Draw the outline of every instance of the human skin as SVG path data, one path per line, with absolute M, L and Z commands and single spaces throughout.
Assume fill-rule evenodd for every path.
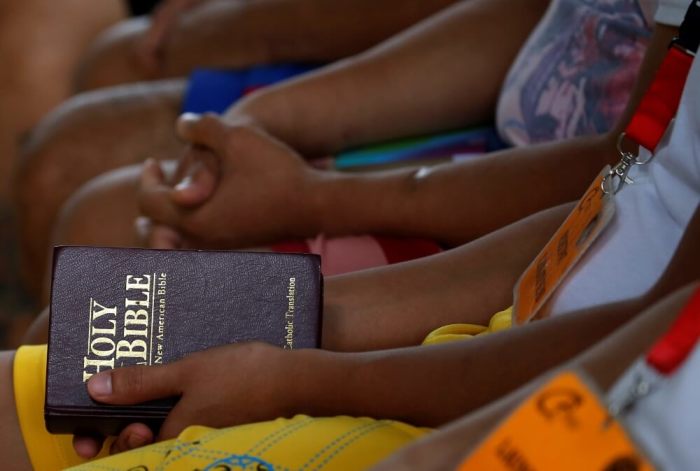
M 528 396 L 556 373 L 575 368 L 585 373 L 601 391 L 607 391 L 628 366 L 641 354 L 647 351 L 676 318 L 678 313 L 699 285 L 695 282 L 672 294 L 653 306 L 601 341 L 552 373 L 547 374 L 512 393 L 452 423 L 404 448 L 373 468 L 372 471 L 434 470 L 455 469 L 495 428 L 504 419 Z
M 237 0 L 169 0 L 161 5 L 150 18 L 141 18 L 124 21 L 104 33 L 94 44 L 82 63 L 76 80 L 79 88 L 85 90 L 133 82 L 187 76 L 195 67 L 240 68 L 256 64 L 279 63 L 294 61 L 327 62 L 358 53 L 451 4 L 455 0 L 383 0 L 380 5 L 370 0 L 259 0 L 252 2 Z
M 313 83 L 326 83 L 326 75 L 335 80 L 346 73 L 353 83 L 346 84 L 344 94 L 351 93 L 355 99 L 350 109 L 369 109 L 387 105 L 398 106 L 406 98 L 407 90 L 424 90 L 428 82 L 439 91 L 440 100 L 425 108 L 429 96 L 415 102 L 414 114 L 419 112 L 435 118 L 434 124 L 423 131 L 437 129 L 451 122 L 453 126 L 479 122 L 492 112 L 500 84 L 512 60 L 549 1 L 470 0 L 453 6 L 434 18 L 422 22 L 366 54 L 360 54 L 319 72 Z M 121 113 L 118 126 L 122 129 L 141 128 L 134 130 L 136 144 L 132 146 L 131 131 L 116 133 L 108 111 L 90 112 L 74 100 L 48 119 L 42 130 L 33 136 L 23 157 L 19 175 L 18 201 L 20 220 L 21 254 L 24 273 L 33 292 L 39 292 L 52 225 L 62 204 L 82 183 L 103 172 L 125 164 L 141 162 L 146 157 L 140 150 L 138 138 L 149 123 L 148 118 L 141 115 L 143 103 L 129 104 L 134 110 L 129 118 Z M 491 41 L 497 33 L 486 27 L 486 22 L 498 20 L 512 33 Z M 397 121 L 411 118 L 400 106 L 390 119 Z M 394 74 L 404 77 L 402 86 L 398 88 L 396 80 L 386 80 Z M 114 157 L 110 144 L 119 138 L 119 150 Z M 483 64 L 477 75 L 468 64 L 477 62 Z M 323 102 L 309 102 L 308 106 L 326 106 L 333 103 L 327 100 Z M 165 104 L 166 114 L 171 111 L 174 100 L 168 99 Z M 90 128 L 71 123 L 90 122 Z M 458 111 L 454 103 L 458 97 L 462 101 Z M 164 144 L 171 145 L 176 141 L 171 136 Z M 510 13 L 502 18 L 500 14 L 505 8 Z M 119 157 L 127 154 L 131 156 L 127 162 Z M 103 158 L 94 159 L 98 148 Z M 360 83 L 355 80 L 359 76 L 368 78 Z M 484 37 L 489 39 L 489 47 L 484 47 Z M 446 98 L 450 91 L 455 92 L 452 99 Z M 463 57 L 462 61 L 451 60 L 457 56 Z M 154 149 L 155 158 L 162 154 Z M 418 93 L 410 93 L 411 100 Z M 521 9 L 521 15 L 512 13 Z M 411 133 L 408 126 L 403 132 Z
M 133 368 L 111 371 L 100 375 L 88 385 L 91 395 L 98 400 L 116 404 L 139 402 L 161 397 L 180 396 L 180 401 L 160 431 L 160 438 L 173 437 L 190 423 L 209 423 L 216 427 L 298 413 L 323 416 L 345 413 L 394 418 L 415 424 L 434 426 L 445 423 L 458 410 L 474 410 L 508 393 L 545 371 L 565 361 L 626 322 L 645 307 L 674 289 L 668 289 L 680 281 L 685 284 L 700 273 L 698 269 L 686 271 L 684 266 L 673 263 L 651 291 L 641 298 L 611 305 L 598 307 L 513 329 L 501 334 L 443 346 L 433 349 L 425 347 L 378 351 L 358 354 L 329 354 L 317 351 L 307 351 L 294 362 L 286 362 L 275 356 L 275 350 L 263 345 L 248 345 L 263 362 L 269 360 L 272 381 L 254 385 L 256 389 L 265 391 L 261 403 L 252 408 L 220 406 L 232 397 L 231 404 L 239 404 L 242 399 L 236 385 L 222 387 L 221 398 L 206 403 L 201 396 L 210 393 L 206 387 L 207 377 L 220 371 L 219 363 L 241 364 L 237 357 L 251 351 L 232 346 L 205 352 L 198 359 L 162 368 Z M 637 342 L 621 342 L 617 339 L 605 345 L 614 351 L 604 363 L 598 362 L 592 371 L 605 388 L 624 369 L 639 351 Z M 658 336 L 658 316 L 669 313 L 665 305 L 632 330 L 647 332 L 638 340 L 650 342 Z M 133 425 L 125 430 L 115 444 L 115 452 L 129 447 L 129 437 L 134 432 L 142 443 L 148 432 L 142 425 Z M 699 253 L 686 236 L 677 256 L 687 256 L 689 249 L 697 262 Z M 558 347 L 554 350 L 546 339 L 555 339 Z M 290 380 L 276 381 L 287 372 Z M 463 384 L 464 378 L 480 379 Z M 84 447 L 87 443 L 80 438 L 77 442 Z M 209 365 L 200 370 L 193 365 Z M 432 405 L 441 402 L 439 409 Z
M 366 409 L 360 397 L 349 391 L 357 385 L 368 389 L 374 397 L 372 402 L 384 402 L 383 397 L 390 397 L 395 404 L 385 411 L 385 415 L 437 425 L 449 419 L 452 414 L 463 414 L 479 406 L 480 400 L 488 402 L 561 361 L 571 357 L 620 325 L 629 317 L 632 309 L 628 307 L 584 316 L 573 315 L 538 323 L 502 334 L 444 346 L 411 348 L 357 354 L 307 350 L 287 352 L 262 344 L 241 344 L 196 354 L 165 369 L 155 368 L 148 370 L 123 369 L 110 376 L 113 395 L 98 394 L 98 385 L 94 381 L 88 386 L 95 397 L 108 402 L 132 403 L 154 395 L 182 395 L 181 406 L 162 432 L 162 439 L 171 436 L 192 421 L 217 425 L 212 416 L 220 416 L 219 426 L 225 426 L 282 413 L 288 407 L 301 411 L 317 411 L 321 414 L 381 412 L 376 405 Z M 0 357 L 0 411 L 5 419 L 0 423 L 0 448 L 6 469 L 19 470 L 31 469 L 18 424 L 13 395 L 12 366 L 13 352 L 1 352 Z M 254 381 L 236 384 L 236 394 L 248 401 L 260 399 L 259 407 L 241 407 L 240 400 L 233 409 L 223 406 L 223 398 L 212 399 L 209 387 L 205 404 L 220 405 L 230 412 L 222 414 L 220 409 L 193 410 L 199 392 L 195 386 L 213 372 L 199 364 L 200 360 L 216 369 L 222 360 L 227 367 L 255 368 Z M 396 386 L 411 392 L 417 385 L 437 384 L 437 389 L 430 388 L 429 395 L 443 393 L 443 397 L 466 396 L 468 402 L 452 404 L 441 411 L 416 408 L 414 404 L 446 405 L 443 400 L 433 401 L 407 394 L 405 400 L 417 403 L 396 402 Z M 112 450 L 118 452 L 148 443 L 154 437 L 148 429 L 137 424 L 125 429 Z M 499 379 L 485 398 L 470 394 L 474 378 L 499 372 Z M 563 348 L 553 353 L 538 340 L 550 336 L 571 339 L 572 343 L 562 342 Z M 93 439 L 80 438 L 74 443 L 83 456 L 94 455 L 97 444 Z M 310 372 L 328 377 L 322 383 L 308 383 Z M 313 397 L 293 386 L 315 384 Z M 296 405 L 277 402 L 280 396 L 301 401 Z M 259 411 L 254 415 L 231 415 L 232 411 Z M 438 375 L 442 366 L 444 377 L 431 383 L 431 375 Z M 254 394 L 240 390 L 242 384 L 253 388 Z M 456 382 L 462 384 L 456 389 L 443 390 L 441 385 L 454 387 Z M 411 374 L 401 379 L 400 369 L 406 370 Z M 592 315 L 602 322 L 585 322 Z M 456 406 L 455 410 L 445 416 L 443 411 Z M 491 384 L 480 377 L 485 390 Z M 516 362 L 504 370 L 510 359 Z M 285 385 L 281 396 L 279 383 Z M 219 379 L 221 370 L 214 369 Z M 270 375 L 259 375 L 262 370 Z M 426 380 L 416 382 L 417 377 Z
M 196 246 L 214 245 L 233 247 L 276 241 L 283 230 L 287 237 L 309 237 L 320 233 L 335 235 L 370 233 L 431 238 L 449 245 L 458 244 L 538 210 L 578 197 L 601 168 L 618 160 L 617 139 L 666 53 L 666 47 L 678 29 L 661 26 L 656 28 L 627 108 L 615 129 L 605 135 L 507 151 L 462 163 L 439 165 L 426 174 L 413 169 L 348 175 L 338 172 L 317 172 L 301 164 L 301 156 L 321 156 L 365 142 L 432 127 L 447 128 L 459 122 L 459 113 L 478 113 L 469 119 L 478 119 L 479 106 L 464 111 L 458 86 L 443 85 L 424 102 L 409 95 L 416 89 L 392 83 L 395 93 L 375 96 L 379 106 L 353 106 L 353 88 L 366 82 L 380 88 L 374 66 L 385 63 L 381 48 L 367 52 L 352 68 L 335 67 L 302 79 L 275 86 L 241 100 L 222 117 L 228 128 L 212 117 L 181 120 L 180 134 L 201 156 L 201 148 L 208 149 L 218 158 L 220 174 L 205 180 L 217 186 L 203 189 L 194 178 L 178 182 L 168 194 L 166 181 L 158 181 L 158 172 L 147 165 L 142 182 L 140 207 L 144 215 L 181 233 Z M 471 3 L 464 7 L 485 23 L 493 10 Z M 392 54 L 388 60 L 394 71 L 406 66 L 402 54 Z M 412 66 L 429 70 L 434 57 L 426 54 L 423 61 L 407 61 Z M 440 107 L 439 116 L 423 112 L 433 106 Z M 442 30 L 432 31 L 434 42 L 439 43 Z M 254 135 L 270 138 L 266 147 Z M 391 119 L 396 112 L 408 119 Z M 197 192 L 200 200 L 183 194 Z M 474 91 L 463 85 L 461 94 Z M 180 166 L 187 168 L 187 154 Z M 272 158 L 271 153 L 290 155 Z M 419 42 L 418 48 L 434 43 Z
M 576 354 L 575 350 L 590 344 L 615 328 L 645 307 L 682 286 L 700 278 L 700 208 L 696 209 L 670 262 L 652 289 L 638 298 L 613 305 L 587 309 L 596 316 L 562 315 L 548 321 L 511 329 L 503 335 L 494 335 L 478 341 L 453 344 L 443 350 L 417 349 L 415 355 L 407 350 L 387 350 L 418 344 L 431 329 L 451 323 L 486 323 L 491 314 L 512 302 L 512 288 L 516 280 L 569 208 L 561 207 L 539 213 L 460 248 L 419 260 L 328 279 L 324 309 L 323 348 L 336 351 L 371 351 L 365 356 L 324 357 L 312 368 L 314 351 L 300 361 L 305 375 L 292 394 L 287 394 L 286 387 L 272 385 L 263 407 L 255 410 L 255 420 L 265 420 L 282 411 L 324 415 L 346 413 L 395 418 L 416 424 L 433 426 L 455 418 L 456 411 L 476 408 L 514 389 L 535 376 Z M 249 419 L 235 412 L 227 414 L 224 406 L 199 407 L 195 391 L 165 430 L 166 436 L 177 433 L 187 422 L 188 416 L 202 423 L 209 416 L 214 426 L 221 426 L 222 417 L 236 424 Z M 146 377 L 150 370 L 141 368 L 127 372 L 110 372 L 111 377 L 124 373 L 123 384 L 138 384 L 138 394 L 148 390 Z M 162 384 L 163 377 L 155 372 L 154 395 L 138 395 L 141 401 L 163 395 L 187 395 L 186 389 L 175 391 Z M 148 430 L 136 423 L 125 430 L 115 446 L 119 449 L 129 445 L 129 438 L 133 433 L 142 441 Z M 467 377 L 480 378 L 466 387 L 450 383 L 450 373 L 472 367 Z M 440 412 L 415 404 L 433 404 L 425 397 L 447 385 Z M 538 335 L 527 333 L 538 327 L 557 329 L 555 333 Z M 78 439 L 82 451 L 95 451 L 94 442 Z M 558 348 L 553 350 L 543 338 L 556 338 Z M 460 356 L 473 347 L 476 357 Z M 115 402 L 124 401 L 128 394 L 121 394 Z M 193 380 L 193 390 L 199 390 L 199 381 Z M 394 394 L 397 389 L 404 392 L 400 399 Z M 230 363 L 228 352 L 221 354 Z M 171 380 L 172 389 L 180 387 Z M 289 371 L 300 371 L 289 365 Z
M 267 146 L 260 139 L 246 138 L 257 134 L 244 127 L 220 131 L 211 118 L 201 127 L 213 130 L 222 142 L 181 132 L 183 139 L 214 151 L 223 166 L 236 170 L 218 177 L 219 198 L 211 188 L 198 188 L 197 178 L 188 190 L 177 188 L 168 193 L 167 182 L 157 180 L 158 171 L 147 165 L 142 186 L 141 209 L 156 222 L 183 232 L 192 247 L 213 246 L 232 248 L 278 241 L 280 237 L 309 237 L 321 232 L 330 235 L 369 233 L 432 238 L 448 245 L 463 243 L 533 212 L 578 197 L 604 164 L 617 160 L 616 139 L 626 119 L 625 115 L 616 129 L 604 136 L 511 150 L 461 163 L 438 166 L 417 179 L 416 169 L 348 175 L 336 172 L 318 172 L 300 164 L 300 156 L 290 148 L 281 148 L 273 138 Z M 57 242 L 80 243 L 81 239 L 99 240 L 99 230 L 90 230 L 90 215 L 100 207 L 126 213 L 124 208 L 116 208 L 117 204 L 130 205 L 134 218 L 137 214 L 133 187 L 139 169 L 134 168 L 109 178 L 107 185 L 92 184 L 73 199 L 59 225 Z M 340 74 L 334 72 L 274 88 L 236 105 L 225 120 L 251 122 L 256 126 L 278 128 L 278 124 L 266 124 L 265 112 L 258 111 L 288 99 L 313 98 L 314 83 L 322 88 L 326 80 L 335 81 Z M 673 29 L 659 27 L 642 69 L 638 86 L 630 101 L 630 111 L 655 70 Z M 133 240 L 131 221 L 112 220 L 109 226 L 101 226 L 108 241 Z M 315 147 L 300 129 L 293 139 L 301 147 Z M 193 191 L 206 195 L 199 202 L 181 195 Z M 332 116 L 320 116 L 314 119 L 335 123 Z M 270 216 L 261 221 L 254 219 L 255 213 Z M 278 173 L 283 173 L 289 178 L 271 180 Z M 175 203 L 190 200 L 179 209 Z M 256 202 L 245 206 L 246 197 Z M 267 154 L 276 148 L 276 158 Z M 265 162 L 257 157 L 266 154 Z
M 11 177 L 18 151 L 18 143 L 43 115 L 72 93 L 72 74 L 82 54 L 92 40 L 104 29 L 126 16 L 122 0 L 107 0 L 97 3 L 78 0 L 69 0 L 59 3 L 49 0 L 29 0 L 20 2 L 9 0 L 1 0 L 0 5 L 0 61 L 3 71 L 0 75 L 0 203 L 6 205 L 10 197 L 12 185 Z
M 458 249 L 411 262 L 330 278 L 324 299 L 323 350 L 295 352 L 294 359 L 269 346 L 255 343 L 211 352 L 216 361 L 251 368 L 245 358 L 251 355 L 259 362 L 269 362 L 270 376 L 256 379 L 254 390 L 265 390 L 264 401 L 256 407 L 226 407 L 224 397 L 238 397 L 242 392 L 233 385 L 230 395 L 223 393 L 219 403 L 206 400 L 207 409 L 198 407 L 201 381 L 212 372 L 195 366 L 196 361 L 182 362 L 165 372 L 160 368 L 150 377 L 150 368 L 109 373 L 118 396 L 112 398 L 99 394 L 99 398 L 108 402 L 145 400 L 150 393 L 170 395 L 183 384 L 192 385 L 177 392 L 188 398 L 163 433 L 165 437 L 176 433 L 196 416 L 197 423 L 221 426 L 266 419 L 285 411 L 325 415 L 345 413 L 397 418 L 418 424 L 438 425 L 489 402 L 570 357 L 620 325 L 645 306 L 700 276 L 700 249 L 695 242 L 700 235 L 700 211 L 696 211 L 671 262 L 653 289 L 640 298 L 613 306 L 591 309 L 596 315 L 566 315 L 481 339 L 433 348 L 400 349 L 417 344 L 432 328 L 453 322 L 484 323 L 492 313 L 511 303 L 513 283 L 570 208 L 563 207 L 545 211 Z M 147 431 L 140 424 L 126 429 L 116 446 L 126 446 L 132 433 L 142 438 Z M 92 454 L 95 443 L 81 439 L 76 442 L 82 454 Z M 453 371 L 463 371 L 468 378 L 480 378 L 480 382 L 457 383 Z M 284 371 L 294 375 L 294 391 L 289 391 Z M 553 350 L 542 338 L 556 338 L 560 348 Z M 446 399 L 425 401 L 443 388 Z M 440 403 L 439 410 L 415 405 Z M 128 384 L 138 388 L 124 396 Z M 405 392 L 400 399 L 393 393 L 398 389 Z M 258 364 L 255 371 L 269 371 Z M 346 355 L 340 352 L 368 352 Z

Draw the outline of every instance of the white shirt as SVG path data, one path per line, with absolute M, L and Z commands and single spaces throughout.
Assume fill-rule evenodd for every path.
M 627 414 L 623 415 L 623 420 L 635 441 L 639 444 L 644 452 L 660 470 L 671 471 L 691 471 L 700 469 L 700 447 L 698 443 L 700 436 L 700 408 L 698 401 L 700 390 L 700 344 L 698 344 L 680 368 L 667 378 L 663 378 L 645 364 L 643 359 L 638 360 L 617 382 L 608 395 L 608 400 L 613 403 L 623 400 L 634 386 L 636 378 L 641 377 L 654 385 L 651 393 L 637 401 Z
M 551 314 L 556 315 L 588 307 L 630 299 L 643 295 L 656 283 L 669 263 L 694 212 L 700 202 L 700 60 L 694 60 L 675 121 L 669 128 L 652 161 L 647 166 L 634 166 L 629 175 L 635 182 L 627 185 L 616 195 L 616 214 L 609 226 L 590 250 L 582 258 L 554 294 L 551 303 Z M 689 4 L 688 0 L 663 0 L 655 17 L 679 26 Z

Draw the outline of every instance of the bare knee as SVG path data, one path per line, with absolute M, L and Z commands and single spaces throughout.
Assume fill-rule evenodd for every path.
M 149 20 L 145 18 L 137 18 L 123 21 L 106 30 L 94 41 L 83 58 L 77 70 L 74 82 L 76 91 L 82 91 L 121 84 L 149 80 L 154 78 L 139 64 L 134 53 L 136 44 L 143 36 L 149 25 Z
M 138 215 L 137 186 L 141 171 L 141 165 L 135 165 L 111 171 L 95 178 L 84 185 L 68 199 L 60 211 L 53 228 L 51 242 L 48 246 L 67 245 L 100 246 L 139 246 L 139 241 L 135 238 L 134 221 Z M 49 296 L 51 265 L 51 258 L 47 252 L 45 269 L 41 270 L 43 279 L 40 299 L 44 303 L 48 302 Z
M 171 80 L 134 85 L 127 85 L 85 93 L 72 98 L 48 115 L 34 130 L 25 144 L 19 161 L 15 195 L 18 208 L 22 266 L 25 279 L 32 292 L 37 293 L 42 280 L 35 278 L 45 266 L 45 258 L 51 228 L 60 207 L 74 191 L 90 179 L 110 170 L 139 162 L 147 157 L 164 158 L 179 151 L 182 147 L 175 135 L 173 125 L 178 114 L 185 81 Z
M 54 245 L 89 245 L 132 246 L 137 243 L 133 228 L 133 223 L 138 214 L 137 188 L 142 166 L 133 165 L 108 172 L 88 182 L 69 198 L 59 214 L 53 235 Z
M 22 210 L 27 210 L 48 199 L 60 204 L 76 189 L 91 178 L 111 169 L 141 161 L 147 156 L 158 158 L 175 150 L 179 145 L 173 130 L 173 125 L 179 111 L 180 102 L 184 87 L 184 81 L 171 80 L 141 85 L 129 85 L 80 94 L 70 99 L 50 113 L 34 130 L 23 147 L 18 167 L 16 198 Z

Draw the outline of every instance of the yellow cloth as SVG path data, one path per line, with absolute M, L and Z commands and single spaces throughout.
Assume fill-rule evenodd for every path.
M 15 356 L 14 377 L 16 404 L 22 434 L 34 469 L 45 471 L 57 470 L 84 463 L 76 469 L 88 470 L 155 469 L 180 470 L 208 469 L 341 470 L 368 468 L 401 447 L 427 433 L 429 429 L 415 427 L 395 421 L 347 417 L 313 418 L 302 416 L 217 430 L 199 426 L 188 427 L 178 438 L 117 455 L 86 463 L 73 452 L 71 435 L 51 435 L 45 430 L 42 407 L 44 401 L 46 346 L 20 348 Z
M 22 434 L 34 470 L 49 471 L 62 469 L 84 462 L 73 452 L 72 443 L 72 435 L 53 435 L 46 432 L 43 416 L 43 410 L 46 376 L 46 345 L 40 346 L 24 346 L 17 350 L 14 361 L 13 376 L 16 408 Z M 104 451 L 100 456 L 107 456 Z
M 493 315 L 488 326 L 484 326 L 473 324 L 452 324 L 441 327 L 431 332 L 423 341 L 422 345 L 431 345 L 454 341 L 467 339 L 500 331 L 510 328 L 512 324 L 512 306 Z
M 14 364 L 14 382 L 16 405 L 22 433 L 33 467 L 38 470 L 49 471 L 80 465 L 77 469 L 88 470 L 154 469 L 183 470 L 204 469 L 333 470 L 362 469 L 369 467 L 408 443 L 427 433 L 429 429 L 415 427 L 395 421 L 347 417 L 314 418 L 302 416 L 222 429 L 214 429 L 198 426 L 189 427 L 175 439 L 106 458 L 107 445 L 100 455 L 102 459 L 86 463 L 73 452 L 71 435 L 50 435 L 45 429 L 41 405 L 44 401 L 46 361 L 46 346 L 21 347 L 16 354 Z M 499 331 L 510 327 L 511 308 L 493 315 L 488 327 L 469 324 L 455 324 L 442 327 L 430 333 L 422 344 L 429 345 L 464 339 Z

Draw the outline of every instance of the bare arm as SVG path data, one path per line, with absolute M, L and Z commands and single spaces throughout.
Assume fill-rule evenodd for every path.
M 616 148 L 617 137 L 626 124 L 664 55 L 671 37 L 678 31 L 674 28 L 658 26 L 642 67 L 638 81 L 626 111 L 616 128 L 605 136 L 580 138 L 561 142 L 509 150 L 459 163 L 440 165 L 421 177 L 414 168 L 384 173 L 349 174 L 327 173 L 314 181 L 308 192 L 315 196 L 315 221 L 308 226 L 327 234 L 375 233 L 433 238 L 447 244 L 456 245 L 487 233 L 536 211 L 578 198 L 604 165 L 616 163 L 619 158 Z
M 325 305 L 324 341 L 328 349 L 353 351 L 394 347 L 419 343 L 432 328 L 451 323 L 485 323 L 492 314 L 512 304 L 512 288 L 522 272 L 540 250 L 569 210 L 570 206 L 561 206 L 536 214 L 465 245 L 442 254 L 407 263 L 330 278 L 327 282 Z M 696 208 L 677 249 L 660 279 L 638 302 L 646 306 L 700 277 L 700 208 Z
M 231 120 L 242 115 L 253 118 L 269 132 L 308 156 L 323 155 L 356 145 L 394 137 L 447 129 L 488 120 L 492 117 L 497 95 L 508 68 L 528 35 L 543 13 L 549 0 L 469 0 L 455 5 L 364 53 L 328 67 L 306 77 L 261 91 L 233 107 L 228 114 Z
M 388 470 L 398 471 L 405 470 L 432 470 L 453 469 L 462 460 L 524 399 L 543 383 L 546 378 L 540 378 L 499 400 L 479 409 L 404 449 L 376 467 L 373 471 Z M 607 390 L 636 357 L 648 349 L 664 330 L 668 328 L 684 304 L 699 284 L 695 283 L 674 293 L 645 311 L 621 328 L 562 367 L 564 369 L 579 367 L 586 371 L 603 390 Z
M 540 210 L 578 198 L 604 165 L 617 161 L 616 139 L 663 55 L 669 38 L 675 32 L 672 28 L 658 27 L 643 66 L 643 72 L 625 115 L 616 129 L 605 135 L 509 150 L 459 163 L 445 164 L 423 172 L 413 169 L 357 174 L 315 171 L 306 166 L 295 151 L 286 145 L 274 145 L 269 133 L 259 132 L 254 140 L 244 138 L 252 133 L 207 119 L 179 127 L 185 140 L 213 149 L 216 158 L 236 170 L 229 175 L 222 175 L 216 191 L 208 188 L 190 194 L 215 195 L 198 210 L 230 215 L 215 232 L 203 222 L 184 222 L 194 218 L 192 211 L 166 210 L 176 198 L 148 201 L 150 196 L 143 198 L 142 211 L 157 222 L 184 230 L 185 234 L 208 242 L 214 232 L 220 233 L 219 242 L 231 247 L 269 243 L 283 237 L 310 237 L 320 233 L 339 235 L 365 233 L 432 238 L 448 245 L 459 245 Z M 363 104 L 366 96 L 355 96 L 350 92 L 338 94 L 344 99 L 352 97 L 360 101 L 354 106 L 346 103 L 336 109 L 332 99 L 311 93 L 317 85 L 352 75 L 354 67 L 338 68 L 282 87 L 270 96 L 294 98 L 299 90 L 309 92 L 307 110 L 300 108 L 295 114 L 299 128 L 293 139 L 305 139 L 306 135 L 331 139 L 345 125 L 358 129 L 361 110 L 373 110 L 381 114 L 390 109 L 374 102 L 373 106 Z M 222 195 L 255 182 L 246 194 L 251 201 L 244 204 L 239 196 L 234 204 Z M 253 220 L 248 213 L 263 211 L 277 224 Z M 410 114 L 397 112 L 397 119 L 382 121 L 387 126 L 398 126 Z M 193 207 L 201 203 L 201 195 L 186 205 Z M 294 218 L 285 204 L 293 200 Z M 458 6 L 475 8 L 476 2 Z M 369 132 L 376 131 L 370 120 Z M 225 200 L 224 208 L 215 206 Z M 218 141 L 212 139 L 215 129 Z M 308 124 L 317 119 L 324 122 Z M 273 115 L 282 119 L 283 113 Z
M 205 425 L 224 426 L 301 413 L 313 415 L 351 414 L 401 419 L 419 425 L 440 425 L 512 391 L 597 342 L 663 295 L 670 285 L 698 275 L 700 261 L 695 247 L 700 215 L 697 211 L 663 281 L 646 296 L 613 305 L 599 306 L 469 341 L 433 347 L 416 347 L 356 353 L 343 353 L 326 350 L 300 350 L 288 352 L 260 343 L 232 345 L 207 350 L 166 366 L 121 368 L 98 374 L 90 381 L 89 388 L 95 400 L 117 404 L 137 403 L 162 397 L 181 396 L 180 401 L 162 428 L 165 437 L 173 436 L 195 421 Z M 432 319 L 475 322 L 474 312 L 479 313 L 479 295 L 485 304 L 502 301 L 514 266 L 500 261 L 525 259 L 538 237 L 525 237 L 525 249 L 511 251 L 509 244 L 484 244 L 481 254 L 494 265 L 495 273 L 486 273 L 485 293 L 471 294 L 476 284 L 433 276 L 433 271 L 445 270 L 458 275 L 476 267 L 456 258 L 451 269 L 448 264 L 450 253 L 425 260 L 440 263 L 415 271 L 416 264 L 405 264 L 412 273 L 404 273 L 408 284 L 381 271 L 368 272 L 359 280 L 345 277 L 329 280 L 328 309 L 323 335 L 325 348 L 339 350 L 381 348 L 410 343 Z M 611 381 L 625 366 L 623 354 L 616 354 L 610 363 L 592 363 L 601 368 L 597 377 Z M 221 385 L 214 400 L 205 380 L 225 369 L 230 370 L 229 381 Z M 631 359 L 634 343 L 612 343 Z M 203 416 L 201 410 L 202 393 L 210 396 L 212 406 Z M 355 283 L 355 293 L 342 293 L 343 283 Z M 423 307 L 424 312 L 410 312 L 411 301 Z M 245 388 L 236 378 L 252 375 Z M 440 302 L 443 296 L 453 297 L 447 305 Z M 507 242 L 501 230 L 493 236 Z M 555 222 L 556 210 L 551 211 L 549 223 Z M 109 384 L 108 393 L 97 386 Z M 366 308 L 372 315 L 357 315 Z M 658 329 L 643 329 L 654 336 Z M 363 282 L 369 291 L 362 292 Z
M 493 314 L 511 305 L 513 287 L 518 278 L 560 224 L 572 206 L 564 205 L 534 215 L 458 248 L 437 255 L 399 264 L 328 278 L 325 286 L 323 339 L 324 347 L 331 350 L 350 351 L 374 350 L 419 344 L 432 329 L 452 323 L 467 323 L 486 324 Z
M 247 1 L 213 0 L 182 14 L 163 41 L 161 55 L 162 73 L 166 75 L 182 75 L 197 66 L 240 67 L 263 63 L 330 61 L 358 53 L 420 20 L 453 3 L 456 0 L 383 0 L 379 2 L 368 0 L 264 0 Z

